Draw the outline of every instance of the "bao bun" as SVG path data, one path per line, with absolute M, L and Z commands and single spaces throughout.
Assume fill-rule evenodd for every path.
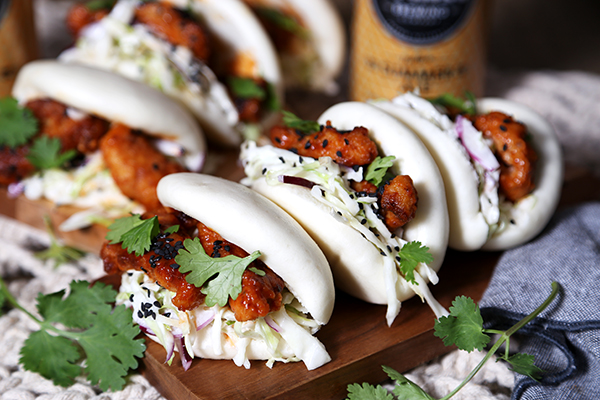
M 335 292 L 330 268 L 321 250 L 297 222 L 268 199 L 240 184 L 220 178 L 203 174 L 183 173 L 175 173 L 162 178 L 157 187 L 158 196 L 163 205 L 176 209 L 198 220 L 221 235 L 227 240 L 239 246 L 248 252 L 261 250 L 261 260 L 283 279 L 291 293 L 305 306 L 315 320 L 321 324 L 328 322 L 333 310 Z
M 42 60 L 28 63 L 20 70 L 12 90 L 13 96 L 22 104 L 35 99 L 49 98 L 81 111 L 106 119 L 111 122 L 119 122 L 133 129 L 138 129 L 151 136 L 176 142 L 183 147 L 185 163 L 189 170 L 199 171 L 203 164 L 206 151 L 204 136 L 197 123 L 188 111 L 165 95 L 150 87 L 109 72 L 85 66 L 61 63 L 53 60 Z
M 516 120 L 525 124 L 533 138 L 532 143 L 538 157 L 536 168 L 535 189 L 531 194 L 520 200 L 514 205 L 513 224 L 509 224 L 503 231 L 490 237 L 490 229 L 480 210 L 478 190 L 473 167 L 455 139 L 445 133 L 430 121 L 422 117 L 412 109 L 387 101 L 375 102 L 377 106 L 391 114 L 412 129 L 423 141 L 435 159 L 444 179 L 450 219 L 450 230 L 449 247 L 459 250 L 468 251 L 481 249 L 488 250 L 504 250 L 529 241 L 545 227 L 557 206 L 561 190 L 563 170 L 561 149 L 553 128 L 543 117 L 527 107 L 507 100 L 490 98 L 477 101 L 477 110 L 482 113 L 500 111 L 512 116 Z
M 419 200 L 416 217 L 405 226 L 402 238 L 407 241 L 419 241 L 430 248 L 434 261 L 428 266 L 435 271 L 439 270 L 446 252 L 448 237 L 448 216 L 442 178 L 435 163 L 417 136 L 391 116 L 369 104 L 356 102 L 346 102 L 335 105 L 324 112 L 319 119 L 320 125 L 330 121 L 332 126 L 339 130 L 351 130 L 359 125 L 368 128 L 371 137 L 379 146 L 381 156 L 394 155 L 396 159 L 392 168 L 394 172 L 410 176 L 418 193 Z M 263 177 L 252 182 L 252 188 L 265 195 L 284 209 L 301 224 L 319 245 L 327 257 L 334 274 L 336 285 L 349 294 L 371 303 L 388 304 L 384 274 L 384 258 L 376 247 L 368 241 L 356 230 L 332 217 L 330 209 L 313 198 L 307 188 L 291 185 L 269 185 Z M 414 292 L 403 284 L 397 291 L 399 302 L 414 296 Z

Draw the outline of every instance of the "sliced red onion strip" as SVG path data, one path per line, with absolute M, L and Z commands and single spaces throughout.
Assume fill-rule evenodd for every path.
M 17 183 L 13 183 L 9 184 L 7 189 L 8 191 L 8 197 L 11 198 L 16 198 L 22 194 L 23 194 L 25 187 L 24 183 L 22 182 L 15 182 Z
M 264 319 L 268 326 L 271 328 L 275 331 L 279 333 L 281 329 L 277 324 L 275 321 L 274 322 L 270 316 L 265 316 Z
M 459 115 L 456 120 L 456 124 L 455 125 L 457 134 L 470 157 L 481 165 L 485 169 L 489 171 L 493 171 L 501 167 L 494 154 L 491 150 L 480 138 L 481 133 L 475 129 L 475 128 L 469 120 Z
M 305 187 L 311 189 L 314 185 L 315 187 L 315 183 L 309 180 L 299 177 L 283 175 L 280 175 L 278 178 L 280 182 L 288 184 L 291 184 L 300 186 Z
M 192 363 L 192 359 L 188 352 L 184 342 L 183 337 L 179 337 L 174 339 L 174 341 L 179 353 L 182 365 L 184 369 L 184 372 L 188 370 Z
M 211 314 L 213 315 L 208 316 L 208 317 L 205 321 L 201 322 L 197 321 L 197 323 L 196 330 L 198 331 L 204 328 L 211 323 L 214 319 L 214 313 Z

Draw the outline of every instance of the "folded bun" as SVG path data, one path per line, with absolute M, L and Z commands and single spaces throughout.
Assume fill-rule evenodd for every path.
M 335 292 L 330 268 L 325 257 L 319 248 L 306 232 L 286 213 L 266 198 L 242 185 L 220 178 L 207 175 L 188 173 L 170 174 L 162 179 L 157 188 L 158 196 L 163 205 L 176 209 L 200 221 L 220 234 L 229 241 L 249 252 L 260 250 L 262 261 L 284 280 L 286 286 L 310 313 L 315 320 L 321 324 L 328 323 L 333 309 Z
M 427 297 L 426 286 L 429 280 L 438 281 L 434 271 L 438 271 L 444 259 L 448 240 L 448 217 L 442 178 L 436 165 L 423 144 L 411 131 L 394 118 L 370 104 L 355 102 L 345 102 L 333 106 L 324 112 L 318 120 L 323 125 L 330 121 L 331 125 L 340 131 L 351 130 L 359 126 L 367 127 L 371 138 L 379 145 L 381 157 L 392 155 L 396 157 L 392 169 L 394 173 L 410 176 L 418 193 L 418 206 L 415 218 L 397 232 L 405 242 L 417 241 L 428 247 L 434 261 L 426 268 L 421 265 L 422 286 L 416 290 L 417 285 L 409 285 L 403 278 L 397 279 L 396 264 L 392 257 L 385 255 L 358 230 L 337 218 L 331 207 L 317 200 L 308 188 L 287 184 L 274 184 L 263 177 L 252 177 L 249 181 L 252 188 L 275 202 L 296 219 L 319 245 L 329 260 L 338 287 L 352 295 L 368 302 L 379 304 L 388 304 L 388 323 L 392 322 L 399 310 L 399 302 L 412 297 L 418 289 L 421 297 Z M 247 164 L 253 150 L 246 146 L 242 152 L 242 158 Z M 393 302 L 398 302 L 397 309 L 390 313 L 390 308 L 394 309 Z M 396 274 L 390 281 L 390 270 Z M 437 302 L 427 298 L 431 305 Z M 374 240 L 387 240 L 383 238 Z
M 162 93 L 143 84 L 109 72 L 87 66 L 61 63 L 53 60 L 42 60 L 31 62 L 22 67 L 16 79 L 12 92 L 13 96 L 22 104 L 34 99 L 49 98 L 65 104 L 78 110 L 104 118 L 111 122 L 120 122 L 134 129 L 138 129 L 151 136 L 174 141 L 184 148 L 185 153 L 184 157 L 187 168 L 196 171 L 200 169 L 204 161 L 206 146 L 203 134 L 196 121 L 186 109 Z
M 562 181 L 562 158 L 560 146 L 554 131 L 550 124 L 539 115 L 525 106 L 505 100 L 497 99 L 483 99 L 478 101 L 477 106 L 478 112 L 500 111 L 525 124 L 533 138 L 531 143 L 538 155 L 535 174 L 535 188 L 533 192 L 516 203 L 511 212 L 512 223 L 507 224 L 501 231 L 492 234 L 481 210 L 476 172 L 467 153 L 454 135 L 448 134 L 445 130 L 454 130 L 454 124 L 446 117 L 437 112 L 427 101 L 409 93 L 391 101 L 374 101 L 373 104 L 397 118 L 416 133 L 427 147 L 437 163 L 444 180 L 450 220 L 449 246 L 457 250 L 470 251 L 481 249 L 490 250 L 501 250 L 510 248 L 528 241 L 540 232 L 548 222 L 558 203 Z

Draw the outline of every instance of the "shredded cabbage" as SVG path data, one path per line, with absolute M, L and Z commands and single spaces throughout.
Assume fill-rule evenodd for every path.
M 207 329 L 212 339 L 214 353 L 218 355 L 223 354 L 224 339 L 234 341 L 236 352 L 233 360 L 237 366 L 250 367 L 250 362 L 246 353 L 248 347 L 253 340 L 264 342 L 271 356 L 266 363 L 270 368 L 277 361 L 281 362 L 304 361 L 309 369 L 315 368 L 330 360 L 325 348 L 313 334 L 321 327 L 300 308 L 299 303 L 291 293 L 285 291 L 282 296 L 284 307 L 267 315 L 277 322 L 278 331 L 274 330 L 262 317 L 252 321 L 236 322 L 234 314 L 227 306 L 223 307 L 216 305 L 212 307 L 200 306 L 190 311 L 180 311 L 173 305 L 172 300 L 175 294 L 153 282 L 146 274 L 140 271 L 130 270 L 123 274 L 117 304 L 124 304 L 133 309 L 133 319 L 150 335 L 154 336 L 167 352 L 169 363 L 175 355 L 172 353 L 174 337 L 183 336 L 186 349 L 192 349 L 194 332 L 201 329 Z M 290 356 L 290 348 L 299 351 Z M 304 349 L 313 349 L 304 355 Z M 322 360 L 318 366 L 313 360 Z
M 293 176 L 308 180 L 315 184 L 309 191 L 316 200 L 330 207 L 332 217 L 358 231 L 383 254 L 391 261 L 385 264 L 386 294 L 388 301 L 388 310 L 386 316 L 389 326 L 400 312 L 396 281 L 401 280 L 406 282 L 400 271 L 397 258 L 400 250 L 407 242 L 395 233 L 390 232 L 378 215 L 377 196 L 365 196 L 351 189 L 349 180 L 363 181 L 362 167 L 357 171 L 337 164 L 329 157 L 312 158 L 300 156 L 292 152 L 269 145 L 259 147 L 254 141 L 247 141 L 242 144 L 240 156 L 246 176 L 241 182 L 249 187 L 254 180 L 264 177 L 269 185 L 282 185 L 280 176 Z M 439 317 L 437 305 L 429 301 L 433 296 L 423 296 L 424 291 L 428 291 L 427 284 L 417 290 L 416 285 L 409 285 L 409 288 L 419 295 L 422 299 L 426 300 Z M 432 277 L 436 273 L 430 269 L 426 273 Z M 415 275 L 419 275 L 419 269 L 415 269 Z M 437 281 L 436 275 L 431 281 Z

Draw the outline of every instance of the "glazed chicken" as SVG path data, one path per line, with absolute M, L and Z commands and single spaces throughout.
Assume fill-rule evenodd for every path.
M 176 293 L 172 303 L 181 310 L 192 310 L 204 302 L 205 296 L 199 288 L 187 282 L 184 275 L 178 270 L 179 266 L 174 259 L 179 249 L 183 248 L 183 239 L 193 238 L 191 226 L 192 219 L 181 213 L 171 213 L 164 210 L 158 213 L 159 223 L 163 229 L 170 223 L 183 224 L 184 228 L 179 233 L 159 234 L 154 240 L 149 251 L 140 257 L 130 254 L 118 244 L 104 244 L 100 255 L 104 263 L 105 273 L 116 274 L 132 269 L 144 271 L 150 278 L 165 288 Z M 261 260 L 256 260 L 250 265 L 264 273 L 260 275 L 250 269 L 246 269 L 242 278 L 242 290 L 235 300 L 230 298 L 229 305 L 238 321 L 247 321 L 266 316 L 269 312 L 280 309 L 282 302 L 283 280 L 270 269 Z M 224 239 L 218 234 L 200 222 L 196 222 L 197 234 L 206 253 L 214 258 L 223 257 L 232 254 L 239 257 L 246 257 L 248 253 Z

